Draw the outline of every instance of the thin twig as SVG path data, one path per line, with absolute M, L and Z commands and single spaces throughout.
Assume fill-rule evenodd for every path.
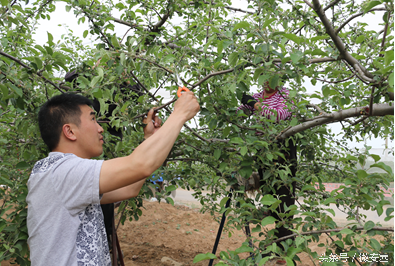
M 386 9 L 384 8 L 374 8 L 366 12 L 361 12 L 356 14 L 352 16 L 347 20 L 340 26 L 335 30 L 335 34 L 337 35 L 343 27 L 345 27 L 349 22 L 355 18 L 356 18 L 365 14 L 368 12 L 381 11 L 386 11 Z
M 339 232 L 347 228 L 338 228 L 336 229 L 329 229 L 321 230 L 306 232 L 296 233 L 286 236 L 279 238 L 275 240 L 269 244 L 265 245 L 268 246 L 272 244 L 272 243 L 276 243 L 293 237 L 301 235 L 305 235 L 318 234 L 334 232 Z M 374 227 L 369 230 L 386 231 L 394 232 L 394 228 L 392 227 Z M 362 231 L 365 230 L 364 227 L 358 227 L 354 230 L 358 231 Z

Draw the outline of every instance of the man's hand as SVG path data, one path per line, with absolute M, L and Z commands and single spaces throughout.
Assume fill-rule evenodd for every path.
M 161 127 L 162 121 L 159 117 L 156 116 L 155 108 L 151 108 L 147 115 L 148 116 L 143 119 L 143 123 L 147 125 L 145 126 L 144 131 L 144 139 L 146 139 L 153 135 L 157 130 Z
M 185 122 L 189 120 L 195 116 L 198 112 L 200 110 L 200 106 L 193 92 L 190 91 L 182 93 L 182 94 L 175 103 L 174 108 L 174 112 L 172 113 L 184 116 Z

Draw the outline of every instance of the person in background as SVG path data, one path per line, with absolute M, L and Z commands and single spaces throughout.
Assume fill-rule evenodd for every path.
M 28 181 L 28 194 L 26 199 L 28 206 L 27 226 L 29 238 L 30 258 L 32 266 L 51 265 L 111 265 L 109 249 L 100 205 L 122 201 L 137 196 L 146 178 L 162 165 L 173 146 L 184 123 L 196 115 L 200 107 L 193 92 L 184 92 L 174 105 L 174 110 L 163 125 L 158 117 L 154 116 L 154 109 L 150 110 L 145 119 L 144 140 L 130 155 L 107 160 L 92 160 L 103 153 L 103 128 L 97 123 L 95 111 L 91 107 L 93 102 L 81 95 L 66 93 L 55 96 L 48 100 L 41 108 L 38 115 L 39 126 L 41 135 L 50 152 L 48 156 L 35 164 Z
M 293 103 L 289 99 L 289 91 L 284 87 L 278 86 L 272 89 L 269 85 L 269 82 L 265 82 L 262 91 L 254 94 L 251 96 L 244 93 L 241 100 L 242 105 L 238 107 L 238 110 L 242 110 L 248 113 L 254 113 L 264 116 L 269 119 L 274 118 L 271 116 L 276 116 L 275 119 L 277 122 L 290 119 L 292 115 L 291 108 L 287 106 L 287 102 Z M 277 209 L 278 213 L 285 213 L 284 206 L 285 203 L 288 207 L 295 204 L 294 188 L 296 183 L 292 182 L 292 187 L 284 185 L 270 187 L 270 181 L 263 178 L 265 171 L 270 170 L 265 167 L 260 167 L 258 171 L 260 179 L 259 182 L 259 186 L 262 190 L 262 192 L 280 196 L 281 203 Z M 297 165 L 297 149 L 293 139 L 282 139 L 280 140 L 276 140 L 276 144 L 280 146 L 286 160 L 279 156 L 277 160 L 272 162 L 276 164 L 276 167 L 280 167 L 285 164 L 290 165 L 291 174 L 289 178 L 295 177 Z M 279 238 L 292 234 L 293 232 L 281 224 L 277 229 L 275 236 Z M 283 220 L 275 213 L 270 214 L 279 221 Z M 269 186 L 270 188 L 269 192 L 265 191 Z M 292 215 L 289 219 L 293 219 Z

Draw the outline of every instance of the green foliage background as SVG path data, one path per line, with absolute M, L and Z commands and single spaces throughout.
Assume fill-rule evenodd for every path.
M 262 258 L 261 254 L 274 252 L 291 265 L 299 252 L 307 251 L 315 261 L 320 255 L 309 250 L 309 242 L 318 241 L 319 232 L 339 227 L 327 213 L 335 206 L 349 215 L 347 231 L 330 232 L 333 241 L 327 244 L 327 256 L 332 252 L 353 254 L 368 253 L 388 254 L 393 264 L 393 235 L 360 213 L 360 209 L 375 211 L 387 221 L 393 218 L 393 210 L 380 189 L 389 187 L 393 171 L 381 161 L 379 156 L 351 149 L 348 143 L 372 137 L 393 138 L 393 90 L 394 84 L 393 1 L 387 0 L 354 2 L 345 0 L 333 1 L 247 1 L 249 11 L 232 8 L 231 1 L 212 2 L 171 0 L 127 1 L 87 1 L 83 0 L 45 1 L 17 1 L 1 0 L 0 15 L 0 159 L 0 195 L 2 200 L 0 208 L 0 261 L 12 259 L 19 265 L 29 265 L 28 255 L 25 200 L 29 173 L 36 161 L 47 156 L 47 150 L 40 138 L 36 118 L 40 105 L 52 96 L 64 92 L 75 92 L 100 99 L 103 113 L 108 109 L 108 100 L 118 105 L 110 124 L 125 130 L 124 141 L 108 145 L 102 158 L 110 158 L 130 154 L 142 139 L 141 116 L 150 106 L 160 106 L 160 114 L 164 120 L 170 115 L 173 101 L 165 102 L 163 91 L 174 95 L 177 89 L 174 73 L 179 71 L 185 85 L 196 93 L 202 109 L 198 117 L 185 126 L 164 166 L 158 170 L 170 184 L 160 196 L 172 204 L 170 193 L 178 186 L 194 190 L 204 209 L 215 216 L 226 212 L 229 233 L 249 222 L 254 231 L 266 236 L 265 240 L 247 239 L 245 245 L 234 251 L 221 252 L 219 265 L 263 265 L 268 258 Z M 297 182 L 296 195 L 304 200 L 293 206 L 280 223 L 293 224 L 298 235 L 295 240 L 283 240 L 284 252 L 279 249 L 271 231 L 264 230 L 265 225 L 274 223 L 273 217 L 262 217 L 262 211 L 275 210 L 281 200 L 260 190 L 255 196 L 255 205 L 231 176 L 236 172 L 246 178 L 263 165 L 270 167 L 272 186 Z M 272 87 L 286 84 L 290 91 L 293 120 L 276 123 L 272 120 L 237 112 L 243 92 L 249 93 L 267 81 Z M 36 43 L 33 35 L 40 27 L 39 23 L 50 19 L 60 2 L 66 3 L 66 11 L 75 15 L 80 23 L 89 22 L 82 38 L 91 38 L 98 46 L 92 47 L 84 44 L 84 39 L 75 36 L 72 29 L 55 41 L 52 33 L 47 32 L 47 42 L 42 45 Z M 289 167 L 277 168 L 273 164 L 281 153 L 274 143 L 275 139 L 292 138 L 298 142 L 298 174 L 293 180 L 288 179 Z M 138 198 L 122 203 L 121 209 L 125 208 L 123 219 L 139 219 L 144 198 L 153 195 L 148 181 Z M 120 93 L 120 84 L 125 81 L 141 84 L 149 93 L 133 101 L 132 92 Z M 367 13 L 379 14 L 382 32 L 368 31 L 368 24 L 354 20 Z M 78 78 L 79 86 L 63 82 L 65 73 L 76 68 L 85 73 Z M 357 164 L 364 165 L 368 157 L 375 161 L 370 167 L 383 169 L 388 176 L 357 168 Z M 327 125 L 334 122 L 342 124 L 344 137 L 339 140 Z M 322 182 L 339 181 L 345 185 L 329 193 L 325 192 Z M 236 188 L 230 208 L 224 208 L 231 184 Z M 252 252 L 255 259 L 240 260 L 240 252 Z M 310 95 L 304 85 L 309 79 L 316 92 Z M 120 37 L 116 33 L 120 24 L 129 28 Z M 197 260 L 210 259 L 213 255 L 202 254 Z M 373 240 L 374 235 L 383 235 L 382 241 Z M 202 189 L 212 192 L 203 197 Z M 287 216 L 299 215 L 291 221 Z M 93 68 L 99 58 L 101 63 Z M 107 132 L 106 139 L 112 138 Z

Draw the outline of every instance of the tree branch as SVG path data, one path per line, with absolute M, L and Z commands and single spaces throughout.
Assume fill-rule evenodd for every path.
M 370 10 L 365 13 L 366 12 L 361 12 L 356 14 L 352 16 L 347 20 L 340 26 L 335 30 L 335 34 L 337 35 L 343 27 L 345 27 L 349 22 L 355 18 L 363 15 L 367 13 L 367 12 L 382 11 L 386 11 L 386 9 L 384 8 L 374 8 Z
M 205 81 L 214 76 L 219 75 L 220 75 L 232 72 L 236 69 L 233 68 L 225 70 L 212 73 L 211 73 L 193 85 L 191 86 L 191 90 L 192 89 L 198 86 L 204 82 Z
M 336 58 L 338 59 L 334 58 L 327 57 L 325 58 L 318 58 L 310 59 L 307 61 L 311 64 L 318 63 L 333 62 L 335 61 L 339 61 L 342 59 L 340 58 Z M 280 59 L 273 59 L 272 61 L 277 63 L 281 63 L 283 61 Z
M 120 19 L 110 16 L 109 17 L 110 19 L 117 23 L 127 26 L 131 28 L 134 28 L 143 27 L 143 26 L 136 24 L 130 23 Z
M 339 2 L 342 0 L 335 0 L 333 1 L 329 4 L 329 5 L 324 8 L 324 12 L 325 11 L 332 7 L 333 6 L 334 6 Z
M 58 90 L 63 93 L 65 93 L 61 88 L 50 80 L 49 80 L 43 76 L 42 75 L 42 74 L 38 72 L 34 72 L 34 70 L 22 62 L 18 59 L 6 53 L 1 50 L 0 51 L 0 55 L 2 55 L 14 61 L 23 67 L 29 70 L 35 74 L 40 77 L 46 82 L 50 84 L 56 88 Z
M 320 114 L 327 114 L 326 112 L 321 109 L 318 105 L 314 104 L 307 104 L 306 107 L 312 107 L 317 110 Z
M 350 117 L 357 117 L 366 114 L 367 107 L 356 107 L 332 113 L 324 117 L 317 117 L 312 121 L 305 122 L 301 124 L 297 125 L 286 130 L 278 137 L 281 139 L 283 139 L 310 128 L 326 124 L 328 124 L 343 120 Z M 372 116 L 377 116 L 394 115 L 394 106 L 387 103 L 383 104 L 373 104 L 373 109 Z
M 268 244 L 264 246 L 266 247 L 274 243 L 280 242 L 287 239 L 295 237 L 295 236 L 304 235 L 318 234 L 334 232 L 339 232 L 347 228 L 339 228 L 335 229 L 329 229 L 321 230 L 306 232 L 296 233 L 283 237 L 279 238 Z M 373 228 L 369 230 L 386 231 L 394 232 L 394 228 L 392 227 L 373 227 Z M 354 230 L 361 231 L 365 230 L 364 227 L 358 227 Z
M 42 4 L 36 11 L 31 13 L 30 15 L 26 17 L 25 22 L 31 17 L 40 11 L 47 5 L 54 0 L 48 0 L 48 1 Z
M 373 75 L 369 72 L 347 51 L 345 46 L 341 39 L 337 35 L 332 26 L 330 21 L 326 16 L 320 4 L 319 0 L 313 0 L 314 10 L 319 17 L 323 24 L 328 34 L 331 38 L 339 52 L 340 52 L 341 58 L 345 60 L 365 79 L 369 82 L 373 82 Z
M 391 13 L 392 12 L 388 11 L 388 21 L 387 21 L 385 26 L 384 29 L 384 33 L 381 45 L 381 51 L 384 51 L 385 43 L 386 38 L 389 24 Z M 385 55 L 381 53 L 379 56 L 382 57 Z
M 307 0 L 303 0 L 310 8 L 314 9 L 313 5 L 308 1 Z
M 243 12 L 244 13 L 251 14 L 255 14 L 255 12 L 248 11 L 237 8 L 232 7 L 228 6 L 223 7 L 225 8 L 233 11 Z M 217 3 L 211 2 L 213 3 L 205 1 L 202 3 L 207 4 L 217 5 L 215 4 Z M 189 5 L 195 5 L 195 2 L 190 2 Z
M 314 78 L 316 79 L 323 82 L 335 84 L 344 82 L 345 81 L 352 79 L 355 75 L 355 74 L 354 72 L 351 76 L 342 80 L 334 81 L 329 81 L 324 79 Z

